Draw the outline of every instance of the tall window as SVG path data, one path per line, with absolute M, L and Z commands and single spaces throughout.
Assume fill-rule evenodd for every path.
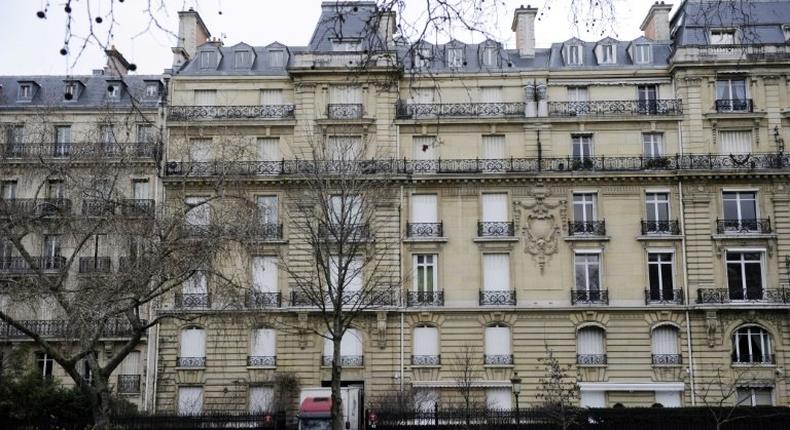
M 757 207 L 756 192 L 746 191 L 738 191 L 734 192 L 723 192 L 722 196 L 724 223 L 724 231 L 757 231 L 759 226 L 757 220 Z
M 432 49 L 429 47 L 420 47 L 415 49 L 413 62 L 416 69 L 420 69 L 429 68 L 432 57 Z
M 664 192 L 648 192 L 645 197 L 646 209 L 646 219 L 650 222 L 655 222 L 659 223 L 668 221 L 670 216 L 670 211 L 669 194 Z
M 648 257 L 649 297 L 651 301 L 673 301 L 674 297 L 673 270 L 673 254 L 666 252 L 649 252 Z
M 647 44 L 637 44 L 634 48 L 634 62 L 638 64 L 643 64 L 651 62 L 651 46 Z
M 752 151 L 752 134 L 751 130 L 720 130 L 718 133 L 719 152 L 724 155 L 737 154 L 750 154 Z
M 464 59 L 463 56 L 463 48 L 457 47 L 451 47 L 447 49 L 447 63 L 448 67 L 453 68 L 458 68 L 462 67 Z
M 671 365 L 680 364 L 680 356 L 678 350 L 678 329 L 670 325 L 663 325 L 655 328 L 652 332 L 651 340 L 652 350 L 652 363 L 659 365 Z
M 141 374 L 140 369 L 141 355 L 140 351 L 131 351 L 122 361 L 119 367 L 118 373 L 121 375 L 133 375 L 138 376 Z
M 508 195 L 505 193 L 484 193 L 482 196 L 482 222 L 504 222 L 508 221 Z
M 602 64 L 612 64 L 616 63 L 616 45 L 607 44 L 605 45 L 601 45 L 601 52 L 602 56 L 601 61 Z
M 47 379 L 52 378 L 53 374 L 54 366 L 54 359 L 45 352 L 36 353 L 36 364 L 39 372 L 43 379 Z
M 190 299 L 185 298 L 183 302 L 183 307 L 199 307 L 206 303 L 197 296 L 204 296 L 208 293 L 207 276 L 205 272 L 200 270 L 194 272 L 191 276 L 184 281 L 182 289 L 184 296 L 192 296 L 196 298 Z
M 658 110 L 657 102 L 658 94 L 658 89 L 656 85 L 639 85 L 637 88 L 638 102 L 639 112 L 643 114 L 655 114 Z
M 272 137 L 267 137 L 265 138 L 257 138 L 257 142 L 258 158 L 259 161 L 277 161 L 281 160 L 281 156 L 279 148 L 279 137 L 270 138 Z
M 279 225 L 279 201 L 278 196 L 257 196 L 256 199 L 257 215 L 262 225 Z
M 327 155 L 329 160 L 344 161 L 352 161 L 360 159 L 363 155 L 363 151 L 362 136 L 342 135 L 336 136 L 328 136 L 328 153 Z
M 494 67 L 498 66 L 498 49 L 494 46 L 487 46 L 483 49 L 482 56 L 482 62 L 484 66 L 489 67 Z
M 597 219 L 597 195 L 594 193 L 573 193 L 573 221 L 586 223 L 594 221 Z
M 122 88 L 120 83 L 117 82 L 113 83 L 109 83 L 107 87 L 107 99 L 110 101 L 119 101 L 121 97 L 121 90 Z
M 181 331 L 180 336 L 180 341 L 179 362 L 176 364 L 180 367 L 205 367 L 206 349 L 206 333 L 202 328 L 194 327 L 189 327 Z
M 155 141 L 156 134 L 153 126 L 145 124 L 138 124 L 136 129 L 137 135 L 137 141 L 140 143 L 151 143 Z
M 510 411 L 512 410 L 512 398 L 513 394 L 512 389 L 508 387 L 502 388 L 489 388 L 485 390 L 486 406 L 489 410 Z
M 588 95 L 588 87 L 567 87 L 567 97 L 568 101 L 575 102 L 585 102 L 589 100 Z
M 437 204 L 437 195 L 433 194 L 416 194 L 411 196 L 410 217 L 411 223 L 438 223 Z
M 247 50 L 239 50 L 234 52 L 234 66 L 237 68 L 241 68 L 250 67 L 252 63 L 252 52 Z
M 330 196 L 330 209 L 329 217 L 330 223 L 335 225 L 351 227 L 360 225 L 363 221 L 362 204 L 362 200 L 359 196 L 353 195 L 342 196 L 338 195 Z
M 150 191 L 150 185 L 148 179 L 144 179 L 140 180 L 133 180 L 132 183 L 133 199 L 139 201 L 149 200 L 151 198 Z
M 756 364 L 763 363 L 773 363 L 772 341 L 770 335 L 764 328 L 753 325 L 749 325 L 738 328 L 733 335 L 732 342 L 732 363 L 752 363 Z
M 437 255 L 433 254 L 418 254 L 413 256 L 414 264 L 414 287 L 417 292 L 422 293 L 432 293 L 438 290 L 437 277 Z
M 75 101 L 77 97 L 77 84 L 73 82 L 70 82 L 65 84 L 64 91 L 64 100 L 68 102 L 71 101 Z
M 509 327 L 501 324 L 496 324 L 485 328 L 485 350 L 484 363 L 490 365 L 504 364 L 507 365 L 513 364 L 511 344 L 511 333 Z
M 566 57 L 565 55 L 566 64 L 571 65 L 583 65 L 583 45 L 569 45 L 565 47 Z
M 248 402 L 249 412 L 252 414 L 261 414 L 267 412 L 272 412 L 273 407 L 274 389 L 270 386 L 250 386 L 248 394 L 249 397 Z
M 600 254 L 596 253 L 581 253 L 577 252 L 575 255 L 575 285 L 576 291 L 586 301 L 596 301 L 600 300 Z
M 251 344 L 250 355 L 248 359 L 248 366 L 259 366 L 272 367 L 276 366 L 276 331 L 272 329 L 263 328 L 253 329 L 251 335 Z
M 330 103 L 335 104 L 362 104 L 362 87 L 358 86 L 343 85 L 339 86 L 331 86 L 329 89 Z
M 441 364 L 440 357 L 440 351 L 439 332 L 436 327 L 426 326 L 417 326 L 413 332 L 413 339 L 412 352 L 413 350 L 412 364 L 417 365 L 437 365 Z
M 763 299 L 763 252 L 737 252 L 727 251 L 726 256 L 727 280 L 728 284 L 729 296 L 730 300 L 759 300 Z
M 268 52 L 269 66 L 273 68 L 280 68 L 284 67 L 285 63 L 285 54 L 284 50 L 272 50 Z
M 33 84 L 27 83 L 20 83 L 18 89 L 18 98 L 17 96 L 18 101 L 28 101 L 32 100 L 33 96 Z
M 423 160 L 428 161 L 437 159 L 436 143 L 437 143 L 435 136 L 415 136 L 412 138 L 413 146 L 413 160 Z M 421 168 L 419 169 L 421 173 L 425 171 L 435 171 L 436 167 L 433 163 L 425 163 L 425 168 Z
M 592 155 L 592 135 L 572 135 L 572 157 L 575 159 L 588 160 Z
M 5 180 L 0 182 L 0 199 L 5 200 L 12 200 L 16 198 L 17 194 L 17 180 Z
M 339 285 L 341 268 L 345 266 L 345 270 L 342 288 L 344 296 L 348 295 L 349 299 L 352 303 L 358 299 L 353 294 L 362 291 L 364 280 L 363 268 L 364 262 L 362 257 L 354 256 L 351 257 L 345 256 L 342 262 L 340 256 L 332 256 L 330 260 L 330 280 L 333 286 Z
M 252 282 L 253 292 L 258 293 L 276 293 L 278 290 L 278 280 L 277 257 L 271 256 L 254 256 L 252 259 Z
M 58 126 L 55 128 L 56 142 L 55 141 L 54 156 L 56 157 L 64 157 L 70 155 L 71 143 L 71 126 Z
M 502 87 L 496 86 L 497 87 L 491 86 L 487 87 L 480 87 L 480 97 L 482 103 L 500 103 L 504 100 Z
M 645 157 L 652 158 L 659 157 L 663 157 L 665 153 L 663 139 L 663 133 L 658 133 L 653 132 L 649 133 L 642 133 L 643 146 L 644 150 L 643 152 Z
M 773 388 L 769 387 L 738 387 L 736 391 L 737 401 L 737 405 L 742 406 L 773 406 Z
M 746 80 L 742 78 L 737 78 L 733 79 L 718 79 L 716 82 L 716 106 L 718 111 L 743 111 L 748 110 L 747 89 Z
M 341 365 L 349 367 L 361 367 L 363 364 L 363 344 L 361 335 L 358 330 L 354 328 L 346 330 L 341 341 Z M 331 338 L 328 336 L 324 339 L 323 360 L 323 365 L 331 365 L 333 353 L 333 344 Z
M 6 130 L 6 149 L 8 156 L 15 157 L 23 155 L 25 143 L 24 134 L 24 126 L 15 125 L 13 126 L 9 126 Z
M 735 29 L 714 29 L 710 31 L 710 43 L 713 45 L 730 45 L 735 44 L 736 33 Z
M 589 326 L 578 329 L 577 336 L 577 364 L 595 365 L 606 364 L 606 359 L 604 343 L 604 330 L 598 327 Z
M 493 253 L 491 254 L 483 254 L 483 287 L 485 291 L 506 291 L 510 290 L 510 267 L 509 254 L 503 253 Z
M 200 68 L 204 69 L 208 69 L 216 67 L 216 53 L 209 51 L 204 51 L 199 53 Z
M 183 386 L 178 388 L 178 415 L 199 415 L 203 409 L 203 386 Z
M 204 163 L 210 161 L 211 153 L 212 139 L 191 139 L 190 144 L 189 151 L 190 161 L 198 163 Z
M 216 105 L 216 90 L 194 90 L 194 104 L 200 106 L 209 106 Z
M 267 106 L 268 105 L 283 105 L 283 91 L 279 89 L 265 89 L 260 92 L 261 105 Z
M 61 250 L 61 236 L 50 234 L 44 236 L 43 250 L 42 254 L 44 258 L 44 262 L 43 263 L 44 269 L 52 270 L 59 269 L 61 266 L 60 262 Z

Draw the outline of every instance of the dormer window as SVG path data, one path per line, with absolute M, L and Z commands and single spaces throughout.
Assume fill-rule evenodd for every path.
M 458 68 L 462 67 L 463 63 L 463 49 L 459 47 L 453 47 L 448 49 L 447 54 L 447 61 L 448 67 L 454 68 Z
M 120 83 L 109 83 L 107 89 L 107 99 L 111 101 L 116 101 L 120 100 L 121 94 L 121 88 Z
M 571 65 L 583 65 L 583 53 L 581 45 L 569 45 L 565 47 L 566 51 L 566 64 Z
M 432 51 L 430 47 L 422 47 L 416 49 L 414 53 L 414 67 L 418 69 L 429 68 L 432 55 Z
M 284 67 L 285 59 L 284 50 L 273 50 L 269 52 L 269 66 L 273 68 L 280 68 Z
M 20 83 L 18 90 L 18 101 L 31 101 L 33 97 L 33 83 Z
M 784 38 L 786 42 L 790 42 L 790 24 L 786 24 L 788 25 L 783 25 L 782 29 L 783 29 Z
M 601 64 L 616 64 L 616 49 L 615 45 L 607 44 L 609 45 L 601 45 Z
M 333 51 L 344 52 L 352 52 L 360 50 L 360 40 L 334 40 L 332 43 Z
M 214 68 L 216 64 L 215 57 L 215 53 L 210 51 L 205 51 L 200 53 L 200 68 L 207 69 Z
M 70 83 L 66 83 L 64 90 L 64 100 L 67 101 L 76 101 L 76 100 L 78 96 L 77 91 L 77 84 L 73 82 L 68 82 Z
M 498 64 L 498 51 L 496 47 L 492 46 L 486 46 L 483 51 L 482 62 L 484 66 L 489 67 L 496 67 Z
M 246 50 L 234 51 L 234 64 L 235 68 L 243 68 L 250 67 L 252 58 L 251 56 L 251 52 Z
M 715 45 L 732 45 L 736 43 L 735 38 L 736 33 L 735 29 L 715 29 L 710 31 L 710 44 Z
M 145 87 L 145 92 L 144 94 L 145 98 L 150 99 L 155 99 L 159 97 L 159 84 L 155 83 L 147 83 Z
M 645 64 L 651 62 L 650 54 L 651 52 L 650 45 L 646 44 L 637 44 L 634 48 L 634 62 L 638 64 Z

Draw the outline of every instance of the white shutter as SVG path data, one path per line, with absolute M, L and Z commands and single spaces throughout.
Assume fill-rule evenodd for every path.
M 178 415 L 197 415 L 201 413 L 203 408 L 203 387 L 179 387 L 178 394 Z
M 499 103 L 503 101 L 503 94 L 502 87 L 480 87 L 481 103 Z
M 253 281 L 253 292 L 267 292 L 272 293 L 278 291 L 278 284 L 277 257 L 269 256 L 255 256 L 252 261 Z
M 257 138 L 258 156 L 258 161 L 279 161 L 281 157 L 279 149 L 279 138 Z
M 145 200 L 150 198 L 150 191 L 149 182 L 145 180 L 137 180 L 133 182 L 133 198 L 139 200 Z
M 341 342 L 341 355 L 348 356 L 363 356 L 363 351 L 361 337 L 359 333 L 356 329 L 348 329 L 345 333 Z
M 498 222 L 507 221 L 508 210 L 507 209 L 507 194 L 501 193 L 482 194 L 483 212 L 483 217 L 482 221 L 487 222 Z
M 505 137 L 500 135 L 496 136 L 483 136 L 482 141 L 482 159 L 505 159 Z
M 429 104 L 433 103 L 434 99 L 434 88 L 413 88 L 412 91 L 412 103 L 419 104 Z
M 357 292 L 362 290 L 363 284 L 363 262 L 362 257 L 344 257 L 352 259 L 348 263 L 345 275 L 344 292 Z M 332 256 L 330 260 L 330 277 L 333 284 L 338 280 L 340 267 L 339 256 Z
M 180 357 L 205 357 L 205 330 L 198 328 L 189 328 L 182 330 L 181 334 Z
M 669 326 L 664 326 L 654 329 L 652 335 L 652 354 L 671 355 L 678 354 L 678 350 L 677 329 Z
M 131 351 L 122 361 L 120 365 L 119 364 L 118 374 L 127 375 L 140 375 L 140 359 L 141 355 L 139 351 Z
M 488 388 L 486 391 L 486 405 L 488 409 L 495 410 L 512 410 L 512 405 L 511 401 L 513 393 L 511 388 Z
M 412 195 L 411 206 L 411 222 L 418 223 L 434 223 L 438 222 L 437 209 L 437 196 L 432 194 L 424 194 L 420 195 Z
M 334 160 L 353 161 L 358 159 L 363 156 L 363 148 L 361 136 L 329 136 L 327 144 L 327 155 L 330 160 Z
M 413 160 L 437 160 L 436 151 L 436 137 L 432 136 L 422 136 L 418 137 L 413 137 Z
M 261 105 L 282 105 L 283 103 L 282 90 L 276 89 L 269 89 L 265 90 L 261 90 L 260 96 Z
M 413 355 L 418 356 L 439 356 L 439 336 L 438 329 L 434 327 L 418 327 L 414 329 L 413 350 Z
M 588 92 L 586 87 L 568 87 L 567 91 L 568 93 L 568 101 L 577 102 L 583 102 L 588 101 Z
M 601 330 L 596 328 L 589 327 L 587 328 L 583 328 L 578 331 L 578 335 L 577 342 L 578 354 L 591 355 L 599 355 L 604 354 L 603 341 L 603 334 Z
M 190 161 L 195 162 L 206 162 L 210 160 L 211 153 L 211 149 L 212 139 L 194 139 L 190 141 Z
M 278 210 L 279 206 L 277 196 L 258 196 L 256 199 L 256 204 L 260 218 L 260 222 L 263 224 L 278 224 L 279 222 Z
M 602 408 L 606 407 L 606 400 L 605 391 L 580 391 L 580 406 L 588 408 Z
M 273 395 L 273 388 L 271 387 L 254 386 L 249 388 L 249 412 L 252 414 L 258 414 L 272 411 Z
M 207 294 L 207 281 L 205 273 L 201 271 L 197 271 L 184 282 L 182 292 L 185 294 Z
M 216 90 L 194 90 L 194 104 L 198 106 L 209 106 L 216 105 Z
M 720 131 L 719 136 L 720 154 L 744 154 L 751 153 L 752 149 L 752 136 L 751 131 Z
M 655 402 L 660 404 L 665 407 L 681 407 L 681 392 L 673 391 L 655 391 Z
M 209 206 L 205 197 L 187 197 L 185 200 L 185 204 L 190 208 L 186 213 L 186 222 L 188 225 L 199 226 L 205 226 L 209 224 L 209 219 L 210 215 L 209 210 Z
M 362 89 L 358 86 L 332 86 L 330 89 L 330 103 L 335 104 L 362 104 Z
M 252 332 L 251 347 L 250 355 L 260 357 L 272 357 L 276 356 L 276 331 L 272 329 L 254 329 Z
M 485 330 L 485 355 L 510 355 L 511 353 L 510 329 L 507 327 L 487 327 Z
M 506 291 L 510 289 L 509 268 L 509 254 L 502 253 L 500 254 L 483 254 L 484 291 Z

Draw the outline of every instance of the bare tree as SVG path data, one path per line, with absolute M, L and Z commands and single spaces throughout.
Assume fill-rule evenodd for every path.
M 479 380 L 479 372 L 480 354 L 477 354 L 475 348 L 469 344 L 464 344 L 454 358 L 452 369 L 455 376 L 455 385 L 463 401 L 462 408 L 466 424 L 469 425 L 471 420 L 473 411 L 482 409 L 479 401 L 475 396 L 475 382 Z
M 579 393 L 576 375 L 571 374 L 571 366 L 563 367 L 555 356 L 552 349 L 546 346 L 546 356 L 538 360 L 544 365 L 544 373 L 539 380 L 537 399 L 538 403 L 538 408 L 545 417 L 564 430 L 579 423 L 581 417 L 578 405 Z

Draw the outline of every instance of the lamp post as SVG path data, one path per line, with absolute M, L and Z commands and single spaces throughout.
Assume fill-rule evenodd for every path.
M 519 426 L 520 424 L 519 400 L 519 396 L 521 389 L 521 378 L 518 377 L 518 373 L 514 372 L 513 376 L 510 381 L 512 386 L 512 391 L 514 395 L 515 399 L 516 413 L 516 425 Z

